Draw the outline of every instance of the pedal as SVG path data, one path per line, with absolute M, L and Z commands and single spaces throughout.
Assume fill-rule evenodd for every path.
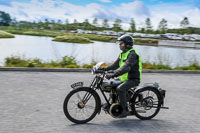
M 107 103 L 103 103 L 105 104 L 102 104 L 102 109 L 107 112 L 108 112 L 109 108 L 109 105 Z

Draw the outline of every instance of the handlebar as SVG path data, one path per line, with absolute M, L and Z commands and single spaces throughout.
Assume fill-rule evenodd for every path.
M 94 70 L 92 71 L 96 74 L 103 73 L 101 74 L 106 73 L 114 73 L 114 71 L 112 70 L 107 71 L 101 70 L 95 70 L 94 72 Z
M 110 77 L 109 79 L 108 76 L 110 74 L 115 72 L 113 70 L 105 71 L 104 70 L 94 70 L 94 69 L 92 69 L 92 74 L 100 74 L 103 75 L 103 79 L 105 77 L 106 79 L 108 79 L 108 80 L 115 77 Z M 107 75 L 108 74 L 108 75 Z
M 105 71 L 101 70 L 95 70 L 94 73 L 96 74 L 101 73 L 105 73 Z

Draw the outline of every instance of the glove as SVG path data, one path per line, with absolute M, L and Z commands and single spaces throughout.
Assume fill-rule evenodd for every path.
M 105 77 L 107 78 L 105 79 L 109 79 L 108 80 L 112 78 L 116 77 L 114 73 L 107 73 Z

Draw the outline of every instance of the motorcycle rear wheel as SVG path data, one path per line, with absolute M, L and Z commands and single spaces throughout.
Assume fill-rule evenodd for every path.
M 132 101 L 133 102 L 132 107 L 133 114 L 138 118 L 142 120 L 147 120 L 151 119 L 156 116 L 159 112 L 161 107 L 161 98 L 159 92 L 155 89 L 157 88 L 151 87 L 146 87 L 137 91 L 135 95 L 133 96 Z

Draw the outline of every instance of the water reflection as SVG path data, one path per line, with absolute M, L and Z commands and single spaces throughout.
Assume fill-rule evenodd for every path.
M 41 37 L 21 35 L 17 35 L 12 39 L 0 39 L 0 65 L 3 65 L 4 59 L 13 55 L 16 56 L 21 56 L 27 58 L 38 58 L 42 60 L 42 61 L 61 60 L 63 56 L 73 56 L 78 60 L 79 64 L 90 63 L 94 60 L 95 61 L 103 61 L 108 63 L 115 60 L 118 56 L 121 51 L 119 50 L 119 46 L 113 43 L 97 42 L 90 44 L 77 44 L 58 42 L 53 42 L 51 37 Z M 143 61 L 156 62 L 156 63 L 161 62 L 165 64 L 169 64 L 173 67 L 178 65 L 182 66 L 187 65 L 192 61 L 196 60 L 196 61 L 200 62 L 200 50 L 192 49 L 173 48 L 163 47 L 144 46 L 134 45 L 135 49 L 141 54 Z

